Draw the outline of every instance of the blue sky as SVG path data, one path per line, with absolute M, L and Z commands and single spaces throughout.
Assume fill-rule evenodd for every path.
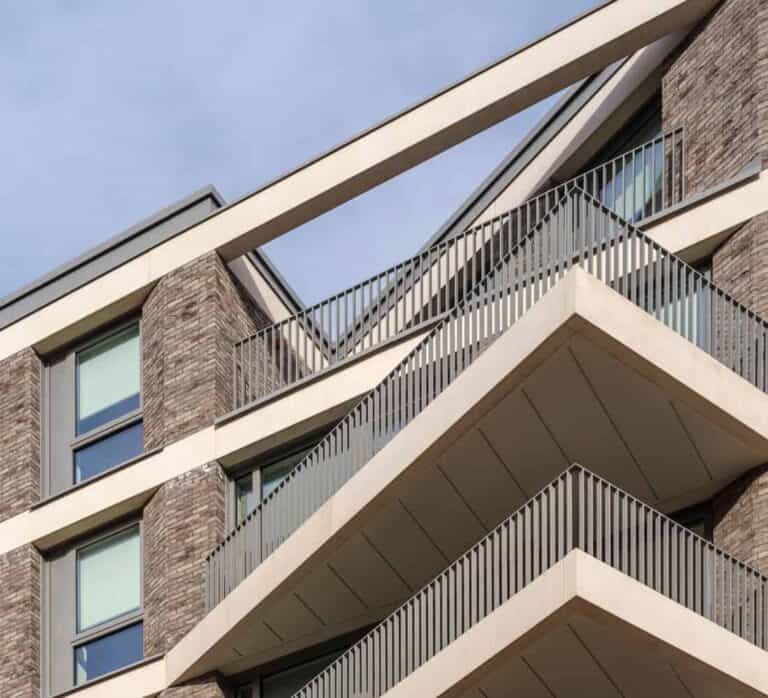
M 227 200 L 238 198 L 278 175 L 591 7 L 596 0 L 394 0 L 382 1 L 341 0 L 280 2 L 172 0 L 120 3 L 30 0 L 6 6 L 0 28 L 1 221 L 0 297 L 207 183 L 213 183 Z M 268 253 L 305 301 L 313 302 L 415 252 L 547 109 L 551 101 L 538 105 L 266 246 Z

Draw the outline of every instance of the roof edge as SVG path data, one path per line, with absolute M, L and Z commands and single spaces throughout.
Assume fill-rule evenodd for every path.
M 129 261 L 136 256 L 199 223 L 256 195 L 328 156 L 462 84 L 493 68 L 497 65 L 541 42 L 609 5 L 614 4 L 618 0 L 600 0 L 594 6 L 562 23 L 539 37 L 516 48 L 491 62 L 360 132 L 231 202 L 227 203 L 212 185 L 207 186 L 96 247 L 89 250 L 74 260 L 59 267 L 0 300 L 0 330 L 98 277 Z M 119 250 L 120 246 L 127 245 L 138 236 L 167 221 L 207 198 L 214 203 L 213 209 L 192 222 L 186 221 L 176 226 L 174 232 L 164 234 L 159 242 L 149 243 L 137 254 L 115 254 L 121 261 L 109 263 L 99 263 L 106 256 Z M 290 292 L 295 302 L 302 303 L 284 279 L 279 283 L 286 293 Z M 62 291 L 51 289 L 57 282 L 67 289 Z M 98 267 L 98 271 L 83 272 L 90 265 Z M 74 277 L 80 271 L 84 279 L 71 278 L 66 282 L 67 277 Z M 274 265 L 265 263 L 265 267 L 275 272 Z
M 248 258 L 262 275 L 265 280 L 280 299 L 293 313 L 297 313 L 305 309 L 305 305 L 301 298 L 278 269 L 265 251 L 260 248 L 258 248 L 245 254 Z
M 213 185 L 207 185 L 151 215 L 101 243 L 88 249 L 73 259 L 55 268 L 18 289 L 5 296 L 0 298 L 0 313 L 10 305 L 57 279 L 62 277 L 142 234 L 150 228 L 154 227 L 172 218 L 187 209 L 208 199 L 212 200 L 216 208 L 220 208 L 226 205 L 225 200 Z

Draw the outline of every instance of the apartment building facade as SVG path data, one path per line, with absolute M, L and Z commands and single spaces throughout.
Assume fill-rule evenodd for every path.
M 768 696 L 768 324 L 768 4 L 761 0 L 612 0 L 229 206 L 212 187 L 196 193 L 0 302 L 0 560 L 1 694 L 14 697 L 353 698 L 381 696 Z M 305 307 L 259 246 L 563 88 L 560 101 L 414 256 L 313 306 Z

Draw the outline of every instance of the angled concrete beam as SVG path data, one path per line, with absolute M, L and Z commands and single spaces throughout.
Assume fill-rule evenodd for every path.
M 697 22 L 717 4 L 717 0 L 609 0 L 583 16 L 368 131 L 215 214 L 128 263 L 8 327 L 0 333 L 0 359 L 31 345 L 44 352 L 130 309 L 138 307 L 152 284 L 165 274 L 214 249 L 229 260 L 272 239 L 411 168 L 667 34 Z

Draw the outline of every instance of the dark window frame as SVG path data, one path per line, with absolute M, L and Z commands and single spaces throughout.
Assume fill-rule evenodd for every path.
M 140 602 L 138 607 L 83 630 L 78 630 L 76 621 L 76 634 L 72 641 L 73 647 L 104 636 L 135 623 L 139 619 L 143 617 L 144 600 L 143 595 L 143 528 L 140 520 L 133 520 L 101 532 L 91 539 L 87 539 L 74 547 L 75 565 L 75 605 L 76 615 L 79 611 L 80 587 L 80 581 L 78 565 L 80 552 L 85 549 L 129 530 L 137 529 L 139 538 L 139 553 L 140 567 L 139 572 L 142 582 L 140 590 Z
M 237 482 L 250 474 L 252 481 L 252 491 L 259 494 L 255 501 L 257 506 L 262 500 L 261 494 L 263 485 L 263 472 L 284 460 L 303 452 L 307 453 L 318 444 L 327 433 L 330 427 L 323 427 L 312 431 L 266 452 L 237 465 L 228 472 L 228 479 L 225 502 L 225 519 L 229 528 L 233 528 L 238 525 L 237 496 Z
M 704 534 L 702 537 L 711 542 L 713 541 L 714 529 L 714 514 L 711 499 L 682 509 L 670 514 L 670 518 L 680 525 L 691 530 L 693 525 L 700 522 L 704 523 Z
M 41 687 L 43 696 L 53 696 L 86 686 L 103 679 L 104 674 L 77 684 L 76 652 L 79 647 L 109 636 L 139 623 L 145 624 L 145 535 L 144 522 L 140 515 L 133 514 L 96 531 L 85 535 L 50 552 L 44 560 L 43 589 L 41 604 L 43 623 L 41 654 Z M 78 630 L 77 620 L 79 596 L 78 553 L 85 548 L 136 527 L 139 535 L 139 556 L 140 604 L 137 608 L 82 631 Z M 122 671 L 138 662 L 132 661 L 121 667 L 113 671 Z M 144 661 L 145 657 L 142 646 L 142 656 L 138 661 Z M 66 591 L 62 595 L 62 586 Z
M 57 495 L 101 475 L 141 456 L 146 452 L 145 443 L 141 444 L 140 452 L 90 477 L 78 481 L 76 470 L 76 453 L 135 425 L 143 424 L 144 420 L 143 322 L 140 315 L 132 314 L 106 326 L 71 344 L 45 361 L 45 372 L 41 388 L 43 409 L 41 442 L 42 460 L 41 495 L 43 499 Z M 77 434 L 77 409 L 79 382 L 78 354 L 134 326 L 138 328 L 139 352 L 139 404 L 137 408 L 81 434 Z M 67 435 L 54 437 L 53 430 L 63 428 L 59 425 L 62 420 L 66 425 Z

